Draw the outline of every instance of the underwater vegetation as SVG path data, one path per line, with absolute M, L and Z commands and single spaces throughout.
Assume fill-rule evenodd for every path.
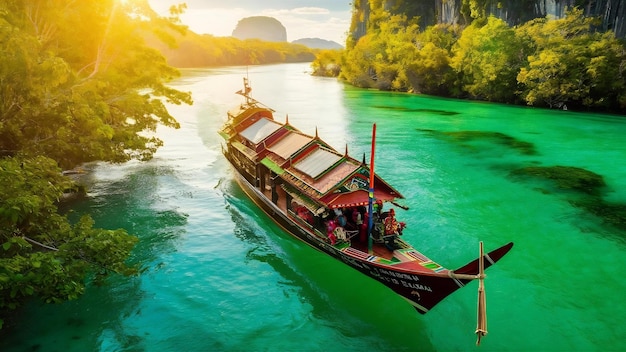
M 512 176 L 528 176 L 536 178 L 551 180 L 559 189 L 572 190 L 590 195 L 599 196 L 601 189 L 607 185 L 602 176 L 588 170 L 582 168 L 567 166 L 551 166 L 547 167 L 541 166 L 533 166 L 516 169 L 510 172 Z
M 523 178 L 530 178 L 548 180 L 554 185 L 557 190 L 568 191 L 574 191 L 568 199 L 569 203 L 578 208 L 580 208 L 600 218 L 605 222 L 626 231 L 626 204 L 617 204 L 606 202 L 601 195 L 606 186 L 603 176 L 582 168 L 567 166 L 533 166 L 516 169 L 510 172 L 510 176 L 518 179 Z M 542 191 L 551 193 L 543 188 Z
M 607 202 L 602 195 L 608 189 L 603 176 L 579 167 L 557 165 L 553 166 L 536 166 L 518 167 L 507 165 L 508 176 L 517 181 L 526 182 L 543 181 L 548 182 L 537 189 L 547 194 L 557 194 L 565 196 L 566 200 L 573 206 L 594 215 L 606 223 L 622 230 L 626 230 L 626 204 L 622 204 Z M 501 149 L 493 147 L 502 146 L 525 155 L 538 155 L 537 151 L 532 143 L 519 140 L 511 136 L 499 132 L 483 131 L 440 131 L 428 129 L 418 129 L 419 132 L 429 134 L 434 137 L 464 147 L 470 148 L 475 152 L 494 152 Z
M 454 111 L 440 110 L 436 109 L 416 108 L 410 108 L 398 106 L 373 106 L 376 108 L 388 110 L 393 110 L 412 113 L 423 113 L 439 115 L 444 116 L 451 116 L 461 114 L 458 112 Z
M 471 143 L 480 142 L 489 142 L 516 150 L 522 154 L 527 155 L 536 155 L 537 151 L 532 143 L 526 142 L 500 132 L 484 131 L 438 131 L 426 129 L 418 129 L 418 131 L 430 133 L 434 136 L 462 146 L 470 146 Z

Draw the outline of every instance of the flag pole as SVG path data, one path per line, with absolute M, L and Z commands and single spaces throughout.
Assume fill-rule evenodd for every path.
M 375 177 L 374 170 L 375 148 L 376 128 L 376 123 L 373 124 L 372 137 L 371 151 L 370 170 L 369 191 L 368 208 L 368 253 L 372 254 L 373 240 L 372 236 L 373 224 L 373 212 L 374 190 L 374 181 Z

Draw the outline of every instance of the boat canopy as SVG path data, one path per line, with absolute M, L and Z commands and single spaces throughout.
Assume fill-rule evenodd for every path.
M 322 147 L 318 147 L 296 163 L 293 166 L 300 171 L 314 179 L 318 178 L 323 173 L 342 159 L 342 156 Z
M 271 152 L 279 156 L 283 159 L 288 159 L 308 144 L 313 141 L 313 138 L 293 130 L 291 130 L 281 139 L 272 145 L 266 148 Z
M 251 118 L 247 122 L 242 120 L 242 125 L 250 124 L 238 133 L 244 140 L 240 142 L 232 142 L 233 146 L 251 159 L 261 157 L 260 163 L 271 170 L 283 180 L 285 189 L 293 198 L 315 213 L 321 208 L 342 208 L 367 205 L 369 201 L 369 170 L 364 163 L 350 157 L 347 153 L 341 154 L 317 137 L 308 136 L 297 130 L 285 129 L 287 125 L 263 116 L 256 116 L 243 113 Z M 375 176 L 374 198 L 378 201 L 391 201 L 404 197 L 378 176 Z M 284 133 L 278 133 L 282 128 Z
M 262 118 L 257 121 L 248 127 L 244 130 L 240 132 L 240 135 L 254 144 L 258 144 L 277 131 L 282 127 L 282 124 L 272 120 L 266 118 Z
M 361 189 L 347 193 L 332 194 L 324 198 L 323 200 L 329 208 L 345 208 L 359 206 L 364 206 L 368 205 L 369 199 L 369 192 Z M 397 197 L 387 192 L 375 190 L 374 195 L 375 200 L 384 202 L 395 200 Z

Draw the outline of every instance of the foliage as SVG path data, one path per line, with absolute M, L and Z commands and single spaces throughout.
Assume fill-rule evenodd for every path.
M 450 64 L 451 51 L 453 44 L 457 41 L 459 34 L 458 27 L 447 25 L 437 25 L 426 28 L 426 30 L 417 34 L 417 52 L 413 61 L 407 66 L 406 73 L 412 91 L 419 93 L 438 95 L 447 94 L 447 87 L 452 86 L 454 76 Z
M 341 50 L 322 50 L 317 54 L 315 59 L 311 65 L 313 69 L 313 75 L 319 76 L 330 77 L 337 77 L 341 70 L 341 65 L 340 63 L 342 52 Z
M 352 49 L 347 51 L 341 58 L 341 73 L 340 77 L 346 80 L 354 86 L 365 88 L 365 87 L 374 87 L 374 73 L 373 68 L 377 53 L 383 49 L 374 47 L 374 34 L 368 34 L 360 39 Z
M 159 96 L 172 103 L 191 103 L 191 95 L 166 87 L 165 81 L 177 77 L 178 72 L 167 65 L 163 57 L 155 50 L 145 45 L 138 33 L 162 26 L 164 22 L 155 17 L 145 2 L 135 1 L 123 6 L 117 1 L 82 1 L 65 4 L 61 1 L 27 1 L 11 0 L 0 5 L 0 78 L 2 93 L 0 97 L 0 153 L 5 156 L 22 155 L 45 155 L 57 160 L 62 167 L 69 168 L 81 163 L 98 160 L 121 162 L 131 159 L 148 160 L 162 143 L 158 138 L 140 133 L 154 131 L 158 123 L 176 128 L 178 124 L 165 108 Z M 154 23 L 142 18 L 155 18 Z
M 177 128 L 178 124 L 165 108 L 163 101 L 176 104 L 192 103 L 190 94 L 170 88 L 165 83 L 178 76 L 178 71 L 167 65 L 161 54 L 145 44 L 142 38 L 148 32 L 170 44 L 174 43 L 172 31 L 185 32 L 177 18 L 185 6 L 173 7 L 171 18 L 161 18 L 151 10 L 146 0 L 119 1 L 6 0 L 0 3 L 0 184 L 0 313 L 17 308 L 30 297 L 43 299 L 47 303 L 77 298 L 84 290 L 87 276 L 99 282 L 111 273 L 132 274 L 136 270 L 125 263 L 137 239 L 122 230 L 95 229 L 93 219 L 85 217 L 73 224 L 57 209 L 66 192 L 77 186 L 60 171 L 89 161 L 123 162 L 132 159 L 148 160 L 163 142 L 151 134 L 159 124 Z
M 0 286 L 0 311 L 18 308 L 28 297 L 38 297 L 48 303 L 77 298 L 85 290 L 85 277 L 92 272 L 98 283 L 110 273 L 131 274 L 136 270 L 126 265 L 126 259 L 138 239 L 122 230 L 107 230 L 93 228 L 93 220 L 86 216 L 72 226 L 65 216 L 59 214 L 57 205 L 64 195 L 64 191 L 76 188 L 71 180 L 62 175 L 54 160 L 41 156 L 32 158 L 6 158 L 0 160 L 0 182 L 3 186 L 0 190 Z
M 341 72 L 340 76 L 352 84 L 361 87 L 374 87 L 385 90 L 411 91 L 432 94 L 442 93 L 452 78 L 449 64 L 450 50 L 458 35 L 454 26 L 443 25 L 430 27 L 421 33 L 415 20 L 408 20 L 404 15 L 392 15 L 381 7 L 372 9 L 372 15 L 376 20 L 372 20 L 372 30 L 366 35 L 358 40 L 354 47 L 345 51 L 341 60 Z
M 523 97 L 529 105 L 546 105 L 550 107 L 564 107 L 568 105 L 590 107 L 626 107 L 626 56 L 624 46 L 619 43 L 611 32 L 600 33 L 593 30 L 596 19 L 584 17 L 581 10 L 572 9 L 564 19 L 554 20 L 543 19 L 531 21 L 519 29 L 520 34 L 529 41 L 535 52 L 528 57 L 528 64 L 519 71 L 518 81 L 524 85 Z
M 538 18 L 512 28 L 504 21 L 488 14 L 513 8 L 516 18 L 509 18 L 514 23 L 531 16 L 522 13 L 532 7 L 534 1 L 508 2 L 497 2 L 489 0 L 466 0 L 461 3 L 459 11 L 467 16 L 466 21 L 469 25 L 465 27 L 454 25 L 433 25 L 420 31 L 415 18 L 406 18 L 399 9 L 410 10 L 426 5 L 422 3 L 410 5 L 403 1 L 364 1 L 355 1 L 351 31 L 363 36 L 347 38 L 347 50 L 342 52 L 339 77 L 356 86 L 477 99 L 506 103 L 519 103 L 556 108 L 593 109 L 623 113 L 626 109 L 626 47 L 614 35 L 612 31 L 601 32 L 602 25 L 597 18 L 586 17 L 581 9 L 571 8 L 563 19 Z M 398 14 L 391 14 L 386 8 L 394 9 Z M 362 31 L 363 24 L 367 25 L 367 31 Z
M 169 64 L 180 68 L 234 65 L 249 65 L 291 62 L 309 62 L 314 60 L 317 50 L 311 49 L 303 45 L 284 42 L 270 42 L 253 39 L 242 40 L 232 37 L 215 37 L 211 35 L 199 35 L 188 31 L 184 36 L 173 32 L 178 44 L 176 48 L 169 47 L 153 36 L 148 36 L 148 42 L 163 53 Z
M 458 75 L 458 85 L 461 91 L 469 94 L 472 98 L 491 101 L 514 101 L 516 90 L 516 76 L 521 64 L 517 59 L 520 47 L 516 40 L 514 30 L 507 26 L 504 21 L 491 16 L 484 25 L 479 25 L 480 21 L 475 21 L 469 26 L 464 29 L 461 36 L 453 48 L 453 55 L 450 62 L 450 66 Z
M 354 48 L 350 50 L 342 61 L 342 68 L 347 66 L 347 70 L 342 70 L 342 75 L 353 84 L 364 87 L 375 87 L 385 90 L 410 90 L 409 80 L 406 74 L 408 66 L 415 60 L 418 50 L 416 41 L 419 28 L 416 23 L 407 21 L 406 16 L 392 15 L 383 11 L 378 15 L 381 19 L 385 16 L 386 20 L 378 20 L 379 29 L 372 34 L 367 35 L 359 40 Z

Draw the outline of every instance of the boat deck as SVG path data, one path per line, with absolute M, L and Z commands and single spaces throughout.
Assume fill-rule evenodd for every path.
M 372 252 L 368 252 L 368 245 L 367 241 L 360 241 L 357 235 L 351 239 L 345 242 L 339 242 L 334 246 L 347 254 L 353 257 L 377 263 L 413 271 L 430 272 L 434 271 L 439 272 L 447 270 L 431 260 L 416 250 L 412 247 L 403 248 L 392 251 L 383 244 L 377 243 L 373 243 Z M 288 213 L 287 208 L 285 191 L 277 187 L 278 197 L 277 205 L 283 212 Z M 271 197 L 271 191 L 269 187 L 264 190 L 264 194 L 269 198 Z

